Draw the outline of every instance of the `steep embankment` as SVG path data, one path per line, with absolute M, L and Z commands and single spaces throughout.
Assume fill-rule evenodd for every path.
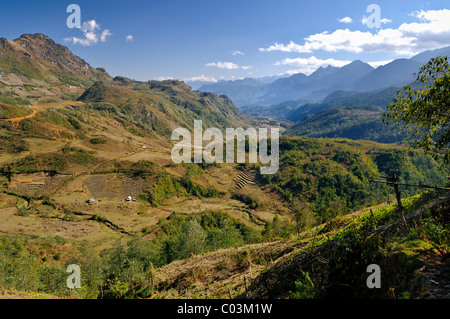
M 448 248 L 449 243 L 448 229 L 450 205 L 450 193 L 426 194 L 406 200 L 408 229 L 404 229 L 403 223 L 398 217 L 395 204 L 372 208 L 350 215 L 339 217 L 325 224 L 300 234 L 300 239 L 248 246 L 209 253 L 180 261 L 176 261 L 155 271 L 156 292 L 153 298 L 289 298 L 449 298 L 448 287 L 450 280 L 448 269 L 450 262 Z M 365 270 L 369 264 L 378 264 L 382 270 L 382 289 L 369 289 L 365 283 L 369 273 Z M 436 237 L 438 233 L 445 237 Z

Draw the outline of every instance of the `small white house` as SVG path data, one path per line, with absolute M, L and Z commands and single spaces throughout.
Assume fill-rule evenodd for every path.
M 129 196 L 124 200 L 128 201 L 132 201 L 132 198 L 133 197 Z

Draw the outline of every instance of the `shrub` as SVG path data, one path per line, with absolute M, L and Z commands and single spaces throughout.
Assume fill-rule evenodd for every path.
M 99 137 L 95 138 L 92 138 L 90 141 L 90 143 L 96 145 L 101 144 L 105 144 L 108 142 L 104 139 Z
M 256 209 L 259 205 L 259 203 L 254 199 L 251 196 L 243 194 L 235 193 L 232 195 L 232 199 L 234 199 L 240 201 L 249 206 L 249 208 L 254 209 Z
M 294 299 L 311 299 L 315 297 L 315 286 L 309 275 L 309 274 L 310 273 L 301 271 L 301 278 L 295 281 L 295 292 L 292 293 L 291 298 Z

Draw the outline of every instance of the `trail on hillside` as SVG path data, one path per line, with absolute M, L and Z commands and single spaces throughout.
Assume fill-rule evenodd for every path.
M 80 101 L 70 101 L 66 102 L 59 102 L 36 105 L 30 106 L 30 109 L 34 109 L 32 113 L 26 116 L 14 118 L 2 119 L 0 120 L 6 122 L 11 122 L 17 128 L 21 121 L 32 118 L 36 116 L 38 112 L 46 110 L 52 108 L 56 108 L 65 106 L 80 105 L 84 105 L 84 103 Z

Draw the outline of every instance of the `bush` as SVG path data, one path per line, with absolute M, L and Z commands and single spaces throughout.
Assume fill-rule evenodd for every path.
M 259 205 L 259 203 L 254 199 L 251 196 L 243 194 L 235 193 L 232 195 L 232 199 L 234 199 L 242 202 L 247 205 L 248 205 L 248 207 L 252 209 L 256 209 Z
M 315 286 L 309 275 L 309 274 L 310 273 L 301 271 L 301 278 L 295 281 L 295 292 L 292 293 L 291 298 L 294 299 L 311 299 L 315 297 Z
M 50 294 L 61 295 L 69 292 L 68 291 L 66 281 L 68 274 L 64 269 L 58 266 L 52 265 L 45 265 L 40 268 L 39 273 L 39 279 L 40 285 L 39 290 L 46 293 Z
M 92 138 L 90 141 L 90 143 L 96 145 L 101 144 L 105 144 L 108 142 L 104 139 L 99 137 L 95 138 Z
M 439 224 L 439 221 L 435 218 L 429 217 L 431 218 L 427 218 L 424 222 L 424 229 L 427 236 L 431 241 L 438 245 L 442 245 L 442 246 L 446 247 L 446 249 L 450 248 L 450 231 Z
M 158 176 L 156 183 L 150 188 L 141 197 L 148 201 L 148 202 L 154 206 L 161 205 L 165 200 L 174 196 L 185 196 L 189 195 L 197 197 L 215 197 L 221 195 L 216 189 L 210 188 L 212 189 L 205 188 L 197 184 L 192 181 L 190 175 L 186 175 L 181 178 L 177 178 L 165 173 L 163 173 Z

